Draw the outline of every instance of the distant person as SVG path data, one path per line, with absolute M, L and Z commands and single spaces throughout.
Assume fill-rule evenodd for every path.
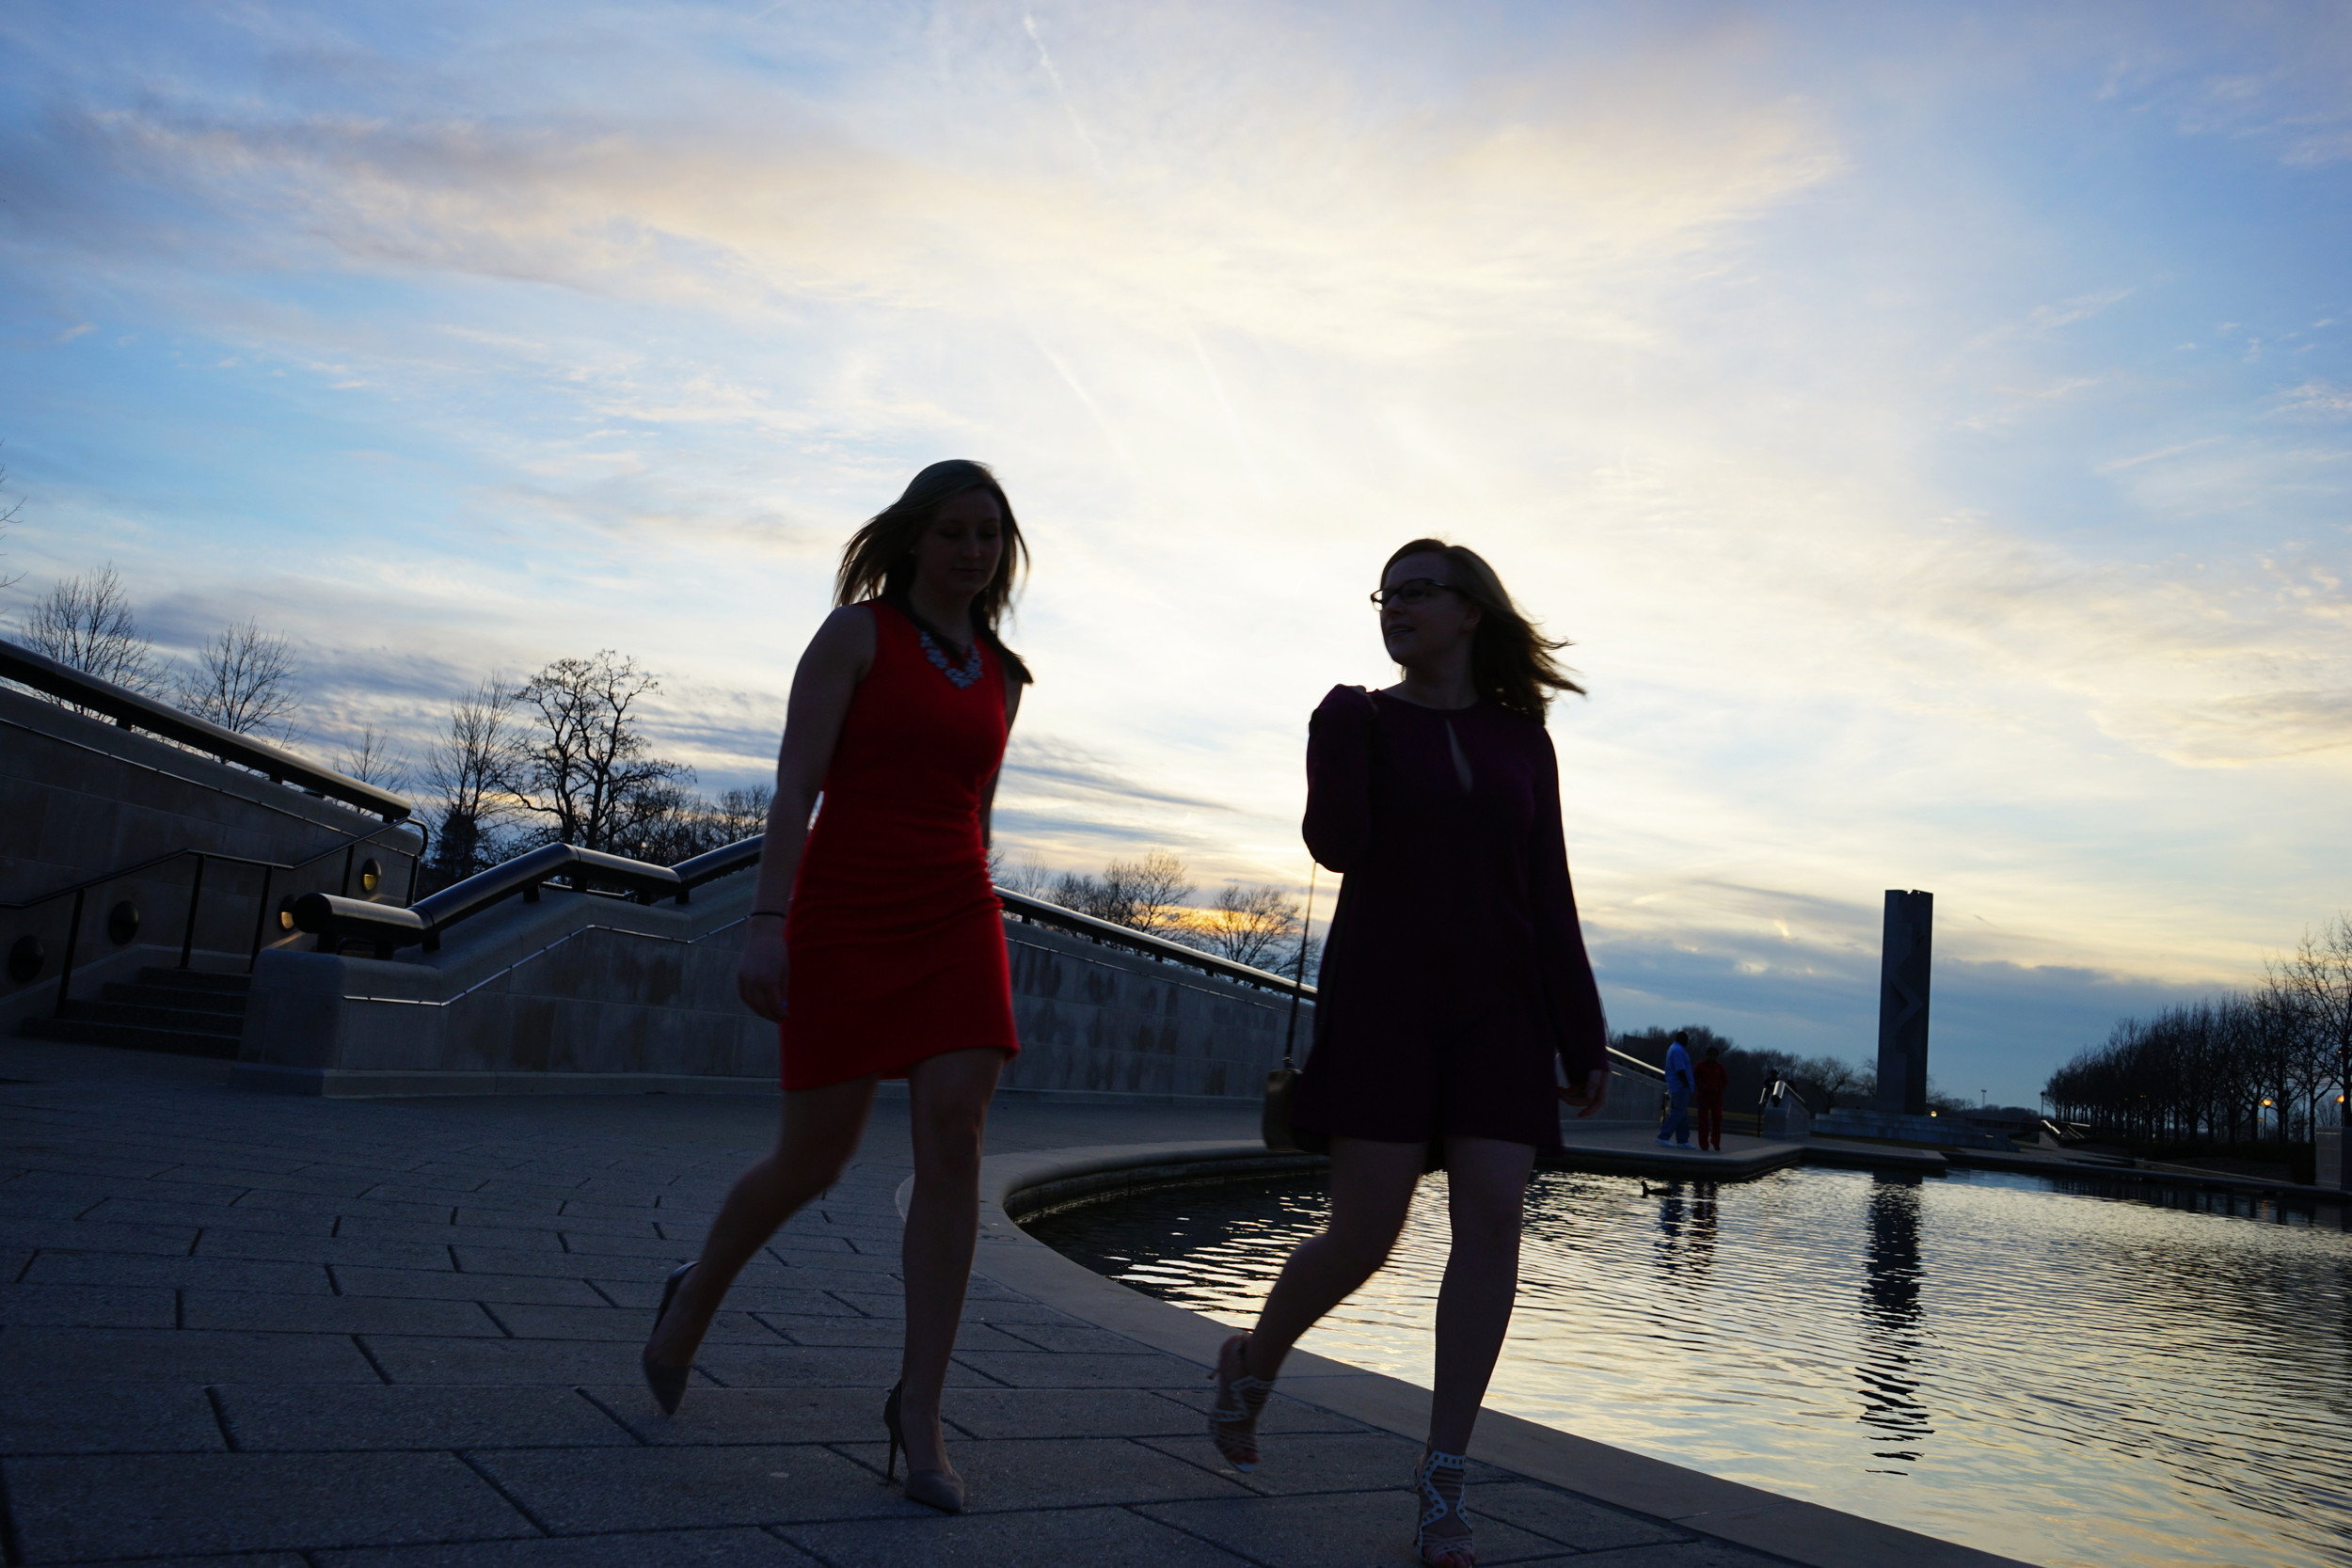
M 1311 721 L 1304 836 L 1316 861 L 1345 875 L 1321 972 L 1313 1049 L 1295 1094 L 1292 1127 L 1329 1137 L 1331 1213 L 1327 1227 L 1291 1254 L 1252 1333 L 1232 1337 L 1219 1354 L 1211 1433 L 1222 1457 L 1242 1472 L 1260 1463 L 1256 1421 L 1293 1343 L 1381 1267 L 1401 1229 L 1418 1181 L 1435 1156 L 1447 1171 L 1452 1248 L 1438 1301 L 1434 1387 L 1427 1447 L 1414 1475 L 1422 1505 L 1416 1544 L 1423 1563 L 1471 1568 L 1472 1528 L 1461 1507 L 1466 1450 L 1514 1307 L 1524 1191 L 1536 1149 L 1559 1148 L 1559 1100 L 1592 1117 L 1606 1101 L 1608 1031 L 1581 932 L 1564 845 L 1557 762 L 1543 719 L 1553 693 L 1580 689 L 1486 562 L 1469 549 L 1422 538 L 1394 552 L 1374 594 L 1383 641 L 1404 678 L 1376 695 L 1348 685 L 1332 689 Z
M 907 1451 L 906 1497 L 947 1513 L 961 1512 L 964 1488 L 945 1454 L 940 1401 L 975 1252 L 978 1162 L 987 1110 L 1004 1061 L 1017 1052 L 1002 914 L 986 865 L 991 807 L 1005 742 L 1029 673 L 995 634 L 1026 553 L 1006 494 L 984 465 L 956 460 L 930 466 L 848 542 L 836 578 L 836 607 L 815 633 L 795 675 L 738 985 L 746 1005 L 779 1026 L 783 1107 L 777 1148 L 737 1180 L 695 1260 L 670 1275 L 641 1364 L 664 1413 L 676 1409 L 700 1343 L 738 1273 L 791 1214 L 834 1183 L 859 1145 L 879 1080 L 908 1080 L 915 1184 L 902 1236 L 905 1323 L 900 1379 L 883 1406 L 890 1465 Z
M 1698 1146 L 1703 1150 L 1721 1151 L 1724 1101 L 1730 1076 L 1727 1068 L 1720 1059 L 1721 1048 L 1710 1044 L 1693 1070 L 1698 1125 Z
M 1665 1119 L 1657 1137 L 1661 1145 L 1688 1148 L 1690 1141 L 1690 1106 L 1694 1088 L 1694 1079 L 1685 1034 L 1678 1032 L 1671 1039 L 1664 1064 L 1665 1079 L 1669 1103 Z

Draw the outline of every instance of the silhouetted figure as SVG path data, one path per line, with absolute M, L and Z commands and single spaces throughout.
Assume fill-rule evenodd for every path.
M 1405 678 L 1381 693 L 1335 687 L 1311 723 L 1306 839 L 1317 862 L 1346 876 L 1327 944 L 1311 1053 L 1295 1094 L 1293 1127 L 1330 1136 L 1330 1225 L 1291 1255 L 1252 1334 L 1232 1336 L 1220 1354 L 1212 1435 L 1227 1463 L 1246 1471 L 1259 1463 L 1256 1418 L 1293 1343 L 1386 1261 L 1434 1144 L 1447 1171 L 1452 1245 L 1440 1295 L 1428 1449 L 1414 1475 L 1422 1504 L 1417 1544 L 1423 1562 L 1466 1568 L 1474 1560 L 1461 1504 L 1466 1449 L 1513 1309 L 1526 1186 L 1537 1148 L 1559 1148 L 1559 1101 L 1597 1110 L 1607 1092 L 1606 1022 L 1580 929 L 1564 847 L 1556 756 L 1542 720 L 1550 695 L 1575 688 L 1485 562 L 1468 549 L 1419 539 L 1391 557 L 1375 597 L 1384 643 Z
M 1693 1070 L 1698 1127 L 1698 1146 L 1703 1150 L 1721 1151 L 1725 1096 L 1730 1079 L 1728 1069 L 1720 1059 L 1720 1046 L 1709 1045 Z
M 962 1484 L 946 1459 L 939 1406 L 976 1245 L 977 1175 L 987 1109 L 1005 1060 L 1017 1051 L 1002 913 L 986 864 L 989 820 L 998 768 L 1028 672 L 994 633 L 1025 552 L 1007 496 L 984 466 L 957 460 L 930 466 L 848 543 L 836 580 L 836 608 L 818 628 L 794 676 L 771 809 L 738 975 L 741 999 L 780 1028 L 782 1121 L 776 1149 L 737 1180 L 694 1261 L 670 1275 L 642 1367 L 665 1413 L 685 1393 L 695 1353 L 737 1274 L 793 1212 L 834 1183 L 860 1142 L 879 1080 L 907 1079 L 915 1181 L 901 1244 L 906 1314 L 900 1379 L 882 1410 L 891 1465 L 907 1450 L 906 1497 L 948 1513 L 961 1510 Z
M 1670 1042 L 1664 1066 L 1668 1110 L 1656 1141 L 1662 1145 L 1688 1147 L 1690 1143 L 1690 1106 L 1695 1085 L 1685 1034 L 1677 1032 Z

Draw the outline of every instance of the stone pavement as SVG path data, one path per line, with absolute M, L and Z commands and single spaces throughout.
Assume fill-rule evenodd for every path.
M 1286 1435 L 1281 1461 L 1247 1479 L 1221 1466 L 1201 1428 L 1209 1392 L 1199 1365 L 976 1276 L 946 1407 L 973 1512 L 942 1519 L 882 1484 L 881 1395 L 897 1375 L 898 1220 L 891 1194 L 908 1171 L 903 1101 L 883 1101 L 853 1170 L 748 1269 L 707 1343 L 678 1417 L 658 1415 L 635 1361 L 664 1272 L 691 1254 L 728 1181 L 771 1137 L 773 1100 L 656 1096 L 367 1101 L 279 1098 L 226 1088 L 225 1065 L 12 1041 L 0 1068 L 0 1544 L 12 1563 L 200 1561 L 241 1568 L 719 1564 L 1262 1564 L 1284 1568 L 1409 1563 L 1411 1441 L 1295 1400 L 1277 1399 L 1267 1430 Z M 1749 1568 L 1784 1560 L 1486 1465 L 1473 1478 L 1483 1563 L 1575 1561 L 1599 1568 Z M 992 1154 L 1110 1142 L 1248 1137 L 1255 1108 L 1106 1107 L 1003 1100 L 992 1118 Z

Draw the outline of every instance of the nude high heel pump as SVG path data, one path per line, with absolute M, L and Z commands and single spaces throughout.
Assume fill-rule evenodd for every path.
M 675 1414 L 691 1377 L 691 1368 L 673 1368 L 660 1365 L 652 1358 L 650 1340 L 641 1357 L 641 1366 L 649 1390 L 665 1416 Z M 666 1278 L 654 1326 L 657 1335 L 684 1278 L 694 1265 L 691 1262 L 672 1272 Z
M 917 1470 L 912 1466 L 910 1450 L 910 1470 L 902 1490 L 907 1498 L 949 1514 L 961 1513 L 965 1497 L 961 1480 L 951 1471 L 932 1469 Z M 882 1414 L 889 1438 L 889 1451 L 885 1481 L 894 1480 L 897 1455 L 906 1447 L 901 1418 L 901 1385 L 895 1385 L 886 1399 Z

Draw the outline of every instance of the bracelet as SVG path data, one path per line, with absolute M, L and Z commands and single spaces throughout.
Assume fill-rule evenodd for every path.
M 754 910 L 747 914 L 746 919 L 766 916 L 783 919 L 788 918 L 788 911 L 782 910 Z

